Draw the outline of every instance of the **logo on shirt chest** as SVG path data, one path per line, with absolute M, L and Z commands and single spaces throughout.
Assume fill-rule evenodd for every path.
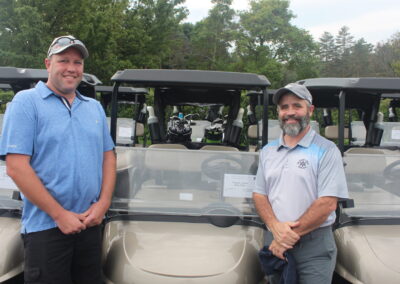
M 302 169 L 306 169 L 309 165 L 309 161 L 305 159 L 302 159 L 298 161 L 297 164 L 298 168 Z

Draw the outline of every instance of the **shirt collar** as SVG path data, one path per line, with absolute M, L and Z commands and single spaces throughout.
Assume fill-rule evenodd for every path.
M 49 97 L 50 95 L 54 95 L 58 96 L 60 95 L 55 94 L 44 82 L 40 81 L 36 84 L 35 88 L 39 90 L 39 93 L 43 99 L 45 99 Z M 76 97 L 82 101 L 88 101 L 88 99 L 81 94 L 77 89 L 76 92 Z
M 308 148 L 311 144 L 313 140 L 315 135 L 315 131 L 310 127 L 308 131 L 304 137 L 300 140 L 294 148 L 298 146 L 305 147 L 303 148 Z M 287 147 L 284 143 L 283 137 L 283 133 L 282 133 L 279 139 L 279 141 L 278 150 L 282 148 L 283 147 Z

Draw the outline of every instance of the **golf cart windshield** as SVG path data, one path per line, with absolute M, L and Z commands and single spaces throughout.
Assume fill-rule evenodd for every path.
M 0 161 L 0 209 L 1 211 L 16 210 L 21 210 L 22 208 L 22 201 L 17 199 L 18 193 L 18 189 L 14 183 L 11 179 L 6 173 L 6 168 L 5 163 L 4 161 Z
M 400 189 L 399 185 L 400 179 L 400 153 L 397 151 L 390 151 L 382 149 L 370 149 L 371 154 L 361 153 L 345 153 L 344 158 L 346 175 L 347 179 L 350 198 L 354 199 L 355 207 L 351 208 L 345 209 L 345 213 L 351 217 L 396 218 L 400 218 Z M 356 147 L 352 152 L 357 152 Z
M 162 215 L 199 216 L 206 215 L 256 217 L 257 215 L 251 200 L 251 196 L 255 183 L 255 176 L 258 164 L 258 154 L 246 152 L 236 152 L 178 149 L 169 149 L 117 148 L 119 174 L 111 210 L 120 212 L 161 214 Z

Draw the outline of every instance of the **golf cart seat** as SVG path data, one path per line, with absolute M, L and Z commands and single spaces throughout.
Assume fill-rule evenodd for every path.
M 250 125 L 248 128 L 248 133 L 247 131 L 248 138 L 253 139 L 257 139 L 257 125 Z
M 249 125 L 247 133 L 248 139 L 255 141 L 258 137 L 257 136 L 257 125 Z M 253 143 L 253 145 L 249 144 L 249 152 L 253 152 L 258 151 L 258 146 L 256 145 L 255 146 L 253 141 Z M 257 144 L 257 140 L 255 143 L 255 144 Z
M 338 139 L 338 135 L 339 131 L 338 125 L 330 125 L 325 127 L 325 137 L 328 139 Z M 349 129 L 347 128 L 345 128 L 344 134 L 344 138 L 347 139 L 349 138 Z
M 187 147 L 181 144 L 178 144 L 167 143 L 163 144 L 155 144 L 149 145 L 148 149 L 149 148 L 162 149 L 180 149 L 184 150 L 188 148 Z
M 204 150 L 219 151 L 240 151 L 235 147 L 231 146 L 217 145 L 205 145 L 201 147 L 200 150 Z

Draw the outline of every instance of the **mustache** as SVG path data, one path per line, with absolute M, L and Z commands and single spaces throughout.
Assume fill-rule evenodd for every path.
M 299 122 L 303 119 L 303 117 L 294 115 L 286 115 L 282 117 L 282 121 L 286 121 L 290 119 L 293 119 Z

